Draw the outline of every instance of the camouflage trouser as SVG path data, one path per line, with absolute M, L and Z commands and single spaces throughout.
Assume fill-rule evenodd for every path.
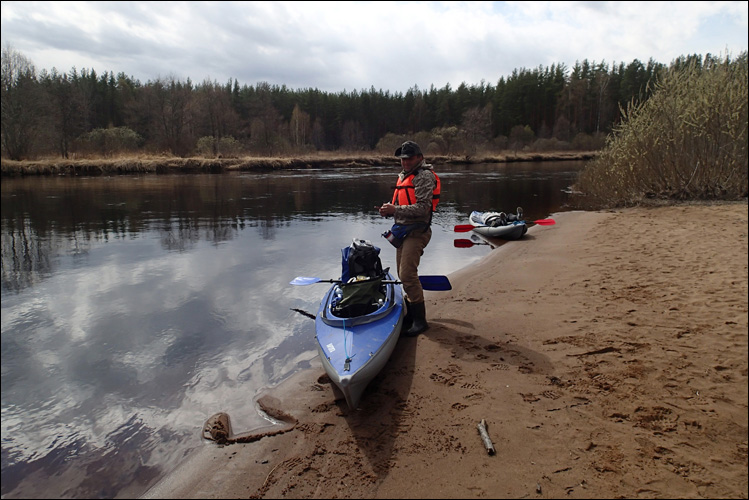
M 432 235 L 431 226 L 424 230 L 414 230 L 406 237 L 403 243 L 396 251 L 396 261 L 398 277 L 403 284 L 403 288 L 408 300 L 413 303 L 424 302 L 424 296 L 422 286 L 419 280 L 418 267 L 425 248 L 428 244 Z

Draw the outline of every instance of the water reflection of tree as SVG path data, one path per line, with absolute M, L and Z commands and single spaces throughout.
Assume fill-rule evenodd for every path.
M 240 231 L 255 227 L 263 239 L 274 239 L 279 217 L 288 221 L 299 207 L 314 211 L 324 197 L 313 191 L 309 175 L 262 175 L 243 177 L 231 175 L 130 176 L 132 177 L 5 179 L 2 203 L 2 289 L 19 291 L 53 272 L 60 256 L 84 257 L 97 243 L 136 238 L 145 233 L 155 232 L 162 247 L 169 251 L 188 251 L 202 240 L 215 244 L 235 239 Z
M 160 235 L 159 239 L 162 247 L 167 250 L 182 252 L 191 249 L 200 239 L 200 231 L 196 224 L 189 220 L 179 220 L 156 229 Z
M 124 176 L 88 178 L 63 177 L 4 179 L 2 203 L 2 289 L 19 291 L 54 271 L 60 256 L 84 258 L 95 245 L 116 240 L 134 239 L 150 233 L 166 251 L 189 252 L 202 240 L 215 245 L 237 238 L 241 231 L 252 231 L 265 241 L 274 240 L 279 231 L 301 220 L 317 220 L 321 214 L 361 214 L 392 196 L 392 186 L 398 168 L 347 169 L 243 173 Z M 476 199 L 490 207 L 505 211 L 528 202 L 529 192 L 535 197 L 534 203 L 549 203 L 549 210 L 542 206 L 533 216 L 543 218 L 561 196 L 559 187 L 536 174 L 543 169 L 551 176 L 550 165 L 546 165 L 540 166 L 512 167 L 522 171 L 506 175 L 494 165 L 475 165 L 451 168 L 457 174 L 464 168 L 474 175 L 486 171 L 487 175 L 475 177 L 478 182 L 464 183 L 445 175 L 443 208 L 452 205 L 463 213 L 476 208 Z
M 86 255 L 91 247 L 91 240 L 90 235 L 82 231 L 74 232 L 67 236 L 61 236 L 53 232 L 40 236 L 27 218 L 18 220 L 3 221 L 2 233 L 0 237 L 1 245 L 0 253 L 1 257 L 1 277 L 3 290 L 18 292 L 40 281 L 55 271 L 56 255 L 66 254 L 75 258 Z

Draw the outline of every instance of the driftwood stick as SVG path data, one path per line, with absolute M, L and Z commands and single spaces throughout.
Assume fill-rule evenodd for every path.
M 495 449 L 493 444 L 488 434 L 487 429 L 486 423 L 483 418 L 477 426 L 480 435 L 482 440 L 483 441 L 489 455 L 495 455 Z

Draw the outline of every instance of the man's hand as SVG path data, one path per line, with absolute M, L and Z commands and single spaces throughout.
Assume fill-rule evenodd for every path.
M 392 203 L 386 203 L 379 207 L 375 207 L 379 212 L 382 217 L 387 217 L 391 216 L 395 214 L 396 208 Z

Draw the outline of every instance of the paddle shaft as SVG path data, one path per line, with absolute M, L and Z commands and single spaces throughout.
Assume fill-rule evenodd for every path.
M 424 290 L 435 291 L 447 291 L 452 289 L 449 279 L 445 276 L 437 275 L 426 275 L 422 276 L 418 276 Z M 303 286 L 321 282 L 326 283 L 337 283 L 342 284 L 341 280 L 328 279 L 326 280 L 315 277 L 304 277 L 300 276 L 291 281 L 290 284 Z M 402 284 L 402 281 L 398 280 L 383 280 L 382 283 L 395 284 Z
M 475 226 L 467 224 L 463 225 L 457 225 L 453 228 L 455 232 L 468 232 L 472 230 L 476 227 L 489 227 L 487 226 Z M 527 223 L 533 223 L 539 225 L 555 225 L 555 219 L 540 219 L 533 221 L 527 221 Z

